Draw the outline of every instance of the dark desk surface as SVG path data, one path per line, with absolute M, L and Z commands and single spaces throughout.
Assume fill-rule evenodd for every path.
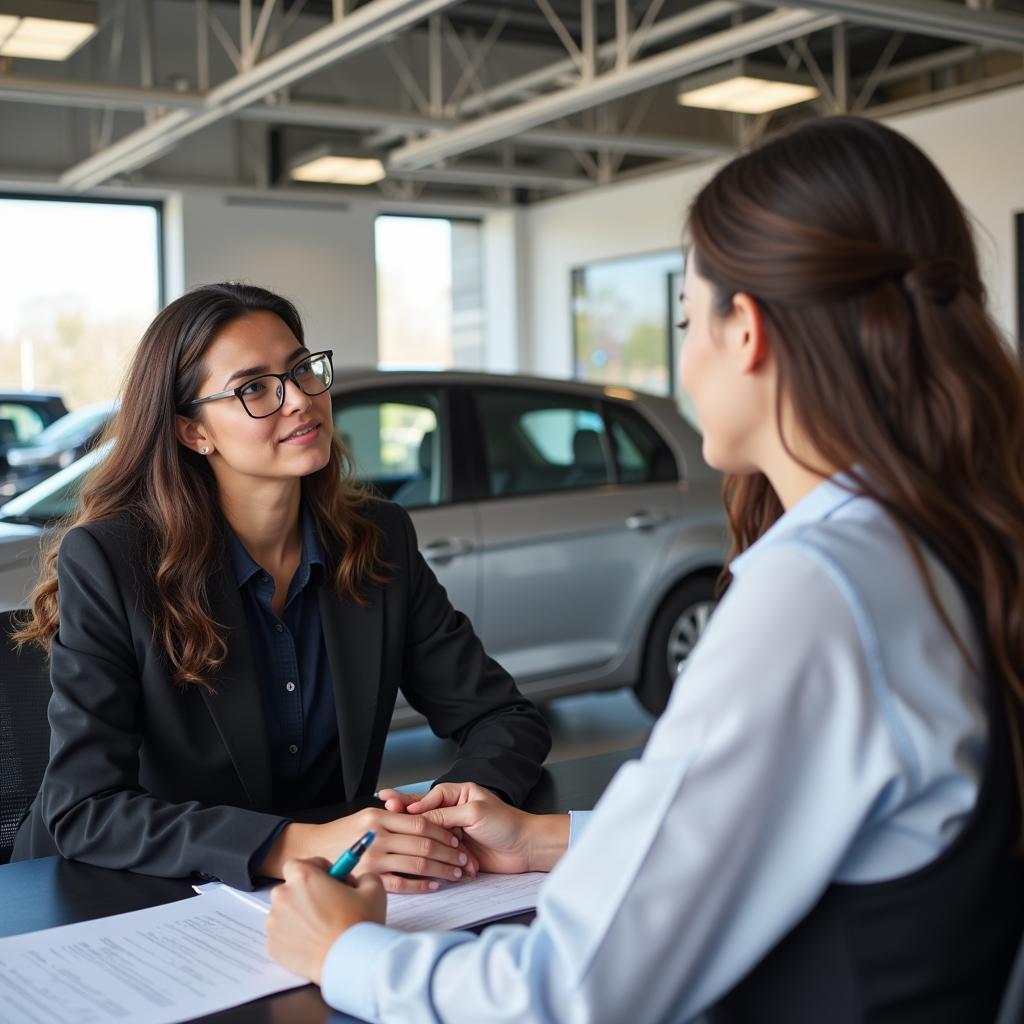
M 145 908 L 194 896 L 189 880 L 165 879 L 92 867 L 52 857 L 0 866 L 0 936 L 12 935 Z M 543 813 L 592 808 L 619 765 L 640 753 L 635 749 L 561 762 L 548 766 L 525 805 L 528 810 Z M 276 1022 L 280 1024 L 335 1024 L 354 1019 L 332 1012 L 321 999 L 318 987 L 308 986 L 240 1006 L 202 1019 L 205 1024 L 252 1024 Z

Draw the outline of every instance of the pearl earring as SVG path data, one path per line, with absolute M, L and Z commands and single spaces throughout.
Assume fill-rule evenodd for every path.
M 201 454 L 205 455 L 209 453 L 209 448 L 207 447 L 203 447 L 200 449 L 201 453 Z

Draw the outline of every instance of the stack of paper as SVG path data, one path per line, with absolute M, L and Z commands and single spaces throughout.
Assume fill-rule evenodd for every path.
M 468 927 L 527 912 L 535 908 L 540 887 L 546 875 L 540 871 L 518 875 L 482 874 L 473 879 L 443 884 L 438 891 L 422 894 L 388 894 L 387 925 L 406 931 L 449 930 Z M 217 881 L 194 887 L 200 894 L 229 893 L 238 899 L 265 912 L 269 910 L 272 885 L 250 892 L 235 889 Z
M 202 896 L 133 912 L 0 939 L 0 1024 L 174 1024 L 307 983 L 273 961 L 266 953 L 265 916 L 270 908 L 270 887 L 250 894 L 216 882 L 197 887 Z M 388 895 L 388 924 L 404 930 L 439 930 L 466 927 L 533 909 L 544 874 L 507 875 L 481 875 L 474 879 L 447 884 L 431 894 Z

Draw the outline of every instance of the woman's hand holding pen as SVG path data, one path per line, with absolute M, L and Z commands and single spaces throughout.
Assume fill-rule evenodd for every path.
M 294 972 L 320 984 L 324 959 L 337 937 L 354 924 L 366 921 L 384 924 L 386 909 L 386 897 L 380 882 L 374 875 L 365 875 L 357 880 L 350 878 L 341 884 L 328 875 L 329 861 L 320 857 L 301 860 L 291 860 L 284 867 L 285 884 L 274 889 L 271 895 L 271 911 L 267 920 L 267 947 L 270 955 Z
M 536 815 L 511 807 L 490 791 L 473 783 L 444 783 L 437 786 L 419 800 L 406 804 L 406 813 L 413 818 L 423 817 L 435 825 L 461 832 L 464 845 L 478 859 L 480 870 L 497 873 L 515 873 L 551 870 L 568 847 L 569 815 Z
M 407 893 L 428 892 L 437 888 L 440 881 L 455 881 L 475 875 L 478 869 L 477 859 L 451 831 L 425 817 L 375 808 L 367 808 L 354 814 L 323 824 L 290 823 L 281 832 L 260 869 L 260 873 L 269 877 L 282 877 L 285 862 L 294 858 L 322 857 L 330 860 L 370 830 L 376 832 L 376 838 L 353 873 L 357 877 L 369 873 L 379 875 L 386 891 Z

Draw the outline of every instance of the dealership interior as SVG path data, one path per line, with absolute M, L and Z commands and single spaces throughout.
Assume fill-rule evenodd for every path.
M 545 765 L 594 774 L 588 809 L 619 764 L 639 755 L 669 701 L 674 681 L 713 616 L 730 547 L 720 473 L 705 462 L 700 419 L 678 371 L 686 337 L 687 211 L 702 187 L 737 155 L 827 115 L 854 115 L 895 129 L 925 152 L 951 186 L 971 222 L 990 321 L 1010 350 L 1024 356 L 1024 0 L 520 0 L 0 0 L 0 614 L 9 625 L 31 603 L 44 543 L 79 507 L 79 485 L 111 450 L 125 376 L 146 328 L 162 309 L 198 286 L 241 281 L 289 299 L 302 319 L 308 371 L 328 394 L 334 432 L 358 481 L 409 513 L 421 556 L 492 657 L 539 708 L 553 741 Z M 460 731 L 438 729 L 429 701 L 410 688 L 387 721 L 377 787 L 429 784 L 458 756 Z M 15 744 L 8 691 L 47 670 L 4 647 L 0 660 L 0 744 Z M 46 765 L 45 750 L 17 801 L 4 797 L 0 846 L 4 862 Z M 292 994 L 271 1000 L 268 1020 L 325 1020 L 325 1004 Z M 284 396 L 314 393 L 290 365 L 277 384 Z M 38 928 L 97 916 L 90 910 L 49 919 Z M 115 904 L 124 911 L 159 901 L 139 894 Z M 253 424 L 265 414 L 236 392 Z M 30 742 L 46 745 L 44 719 Z

